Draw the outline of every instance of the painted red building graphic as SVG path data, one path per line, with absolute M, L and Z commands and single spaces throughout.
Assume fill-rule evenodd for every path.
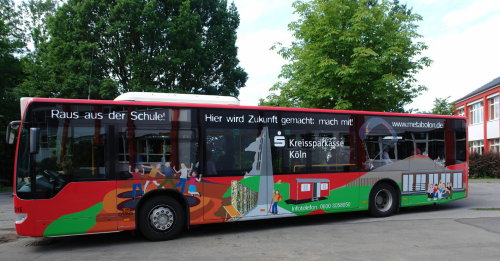
M 499 107 L 500 81 L 500 77 L 499 77 L 477 89 L 465 96 L 455 102 L 456 114 L 467 118 L 469 147 L 470 151 L 475 153 L 496 152 L 500 152 L 500 112 Z
M 299 204 L 326 199 L 329 195 L 330 191 L 330 180 L 326 179 L 310 179 L 298 178 L 290 181 L 290 199 L 285 202 L 292 204 Z

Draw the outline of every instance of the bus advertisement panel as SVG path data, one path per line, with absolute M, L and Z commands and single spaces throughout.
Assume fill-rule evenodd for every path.
M 149 240 L 160 240 L 173 238 L 190 225 L 219 222 L 235 221 L 364 210 L 375 216 L 383 217 L 394 214 L 401 207 L 450 202 L 467 196 L 467 161 L 465 120 L 459 117 L 380 113 L 212 105 L 164 104 L 155 103 L 40 99 L 32 98 L 25 111 L 19 136 L 15 178 L 15 210 L 17 214 L 16 228 L 19 235 L 38 236 L 51 236 L 137 229 Z

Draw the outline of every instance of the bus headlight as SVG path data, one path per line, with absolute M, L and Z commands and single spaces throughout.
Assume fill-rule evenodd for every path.
M 15 216 L 15 224 L 20 224 L 24 222 L 27 218 L 28 215 L 25 213 L 16 213 Z

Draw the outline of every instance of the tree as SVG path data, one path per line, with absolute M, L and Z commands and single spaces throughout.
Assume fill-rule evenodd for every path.
M 8 122 L 19 117 L 17 109 L 19 104 L 15 101 L 14 88 L 20 83 L 24 76 L 22 69 L 21 63 L 18 57 L 23 51 L 25 47 L 25 42 L 24 35 L 21 29 L 21 23 L 19 11 L 16 8 L 13 1 L 9 0 L 0 0 L 0 101 L 2 105 L 2 109 L 0 112 L 3 127 Z M 4 134 L 4 128 L 0 128 L 0 134 Z
M 21 14 L 23 17 L 24 27 L 27 32 L 26 33 L 30 38 L 35 50 L 42 44 L 47 42 L 48 38 L 47 26 L 47 22 L 48 18 L 54 14 L 59 5 L 60 0 L 28 0 L 21 3 Z
M 12 100 L 12 90 L 19 82 L 22 77 L 22 72 L 20 62 L 16 55 L 20 54 L 25 46 L 24 37 L 23 33 L 20 28 L 21 21 L 19 19 L 20 16 L 12 0 L 0 0 L 0 98 L 3 105 Z
M 443 115 L 454 115 L 455 109 L 455 105 L 453 102 L 449 102 L 450 96 L 449 96 L 445 98 L 435 98 L 434 102 L 434 106 L 430 113 L 432 114 Z
M 88 5 L 77 1 L 69 1 L 59 7 L 52 5 L 45 5 L 40 1 L 29 1 L 35 2 L 32 8 L 28 9 L 33 21 L 30 29 L 35 45 L 35 50 L 27 56 L 23 63 L 27 76 L 24 82 L 17 88 L 20 95 L 28 96 L 49 97 L 80 98 L 100 98 L 109 99 L 115 97 L 117 93 L 117 84 L 109 80 L 107 72 L 104 67 L 104 62 L 102 58 L 97 58 L 97 46 L 95 42 L 96 38 L 90 28 L 93 24 L 92 19 L 96 19 L 99 14 L 85 9 Z
M 128 0 L 101 1 L 96 0 L 70 0 L 55 11 L 54 16 L 48 17 L 47 28 L 48 35 L 46 43 L 40 45 L 38 55 L 26 67 L 30 72 L 28 78 L 21 86 L 20 92 L 25 94 L 50 97 L 85 98 L 113 98 L 118 92 L 137 91 L 151 91 L 230 95 L 237 96 L 240 88 L 244 86 L 248 75 L 238 65 L 236 42 L 236 30 L 239 24 L 239 16 L 233 3 L 228 7 L 226 0 L 172 0 L 168 1 Z
M 399 4 L 398 0 L 362 0 L 358 1 L 346 0 L 313 0 L 309 1 L 296 1 L 293 5 L 300 18 L 288 25 L 296 40 L 288 47 L 280 47 L 278 53 L 290 63 L 283 66 L 280 76 L 287 81 L 275 83 L 271 89 L 274 93 L 268 96 L 266 100 L 261 100 L 262 105 L 339 109 L 371 110 L 380 111 L 403 111 L 403 106 L 409 103 L 421 92 L 427 89 L 423 86 L 414 86 L 416 72 L 432 62 L 429 58 L 420 56 L 422 51 L 427 48 L 426 44 L 413 41 L 419 37 L 416 24 L 421 18 L 405 5 Z
M 2 105 L 0 112 L 0 137 L 0 163 L 2 167 L 0 174 L 0 187 L 5 180 L 10 181 L 12 176 L 12 169 L 13 165 L 12 150 L 5 145 L 3 137 L 5 137 L 5 125 L 11 121 L 20 117 L 18 110 L 19 106 L 15 98 L 13 90 L 20 83 L 24 76 L 22 71 L 22 67 L 18 55 L 22 53 L 25 47 L 24 35 L 21 29 L 21 22 L 19 13 L 15 6 L 13 1 L 9 0 L 0 0 L 0 102 Z
M 21 59 L 25 76 L 24 80 L 15 90 L 16 96 L 41 97 L 58 97 L 51 90 L 57 91 L 57 87 L 51 81 L 54 76 L 54 61 L 50 62 L 48 48 L 49 34 L 47 26 L 49 18 L 53 16 L 58 7 L 58 0 L 29 0 L 21 2 L 21 11 L 24 18 L 23 22 L 25 33 L 32 46 Z
M 410 113 L 425 114 L 446 115 L 454 115 L 455 111 L 455 105 L 453 102 L 449 102 L 450 96 L 449 96 L 445 98 L 435 98 L 434 102 L 433 103 L 433 108 L 429 111 L 430 110 L 425 110 L 425 111 L 417 109 L 413 109 L 413 108 L 408 111 Z

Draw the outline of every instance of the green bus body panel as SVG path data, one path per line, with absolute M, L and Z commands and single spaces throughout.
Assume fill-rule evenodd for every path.
M 96 218 L 97 214 L 101 211 L 103 207 L 103 203 L 99 203 L 83 211 L 70 214 L 61 217 L 51 223 L 45 230 L 43 236 L 52 236 L 72 234 L 81 234 L 85 233 L 94 226 L 96 225 Z

